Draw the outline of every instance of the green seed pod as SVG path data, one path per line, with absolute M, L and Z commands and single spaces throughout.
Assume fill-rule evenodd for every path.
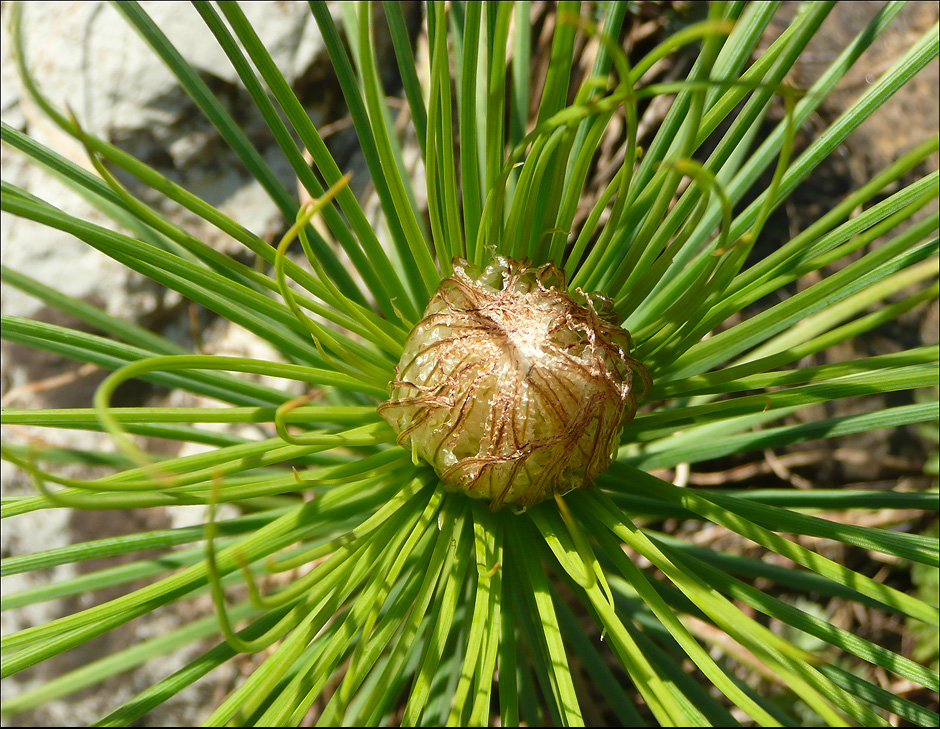
M 493 510 L 507 503 L 522 509 L 573 489 L 592 485 L 597 475 L 607 469 L 617 448 L 620 426 L 635 413 L 634 374 L 643 391 L 652 384 L 645 367 L 629 355 L 630 334 L 618 325 L 612 302 L 602 295 L 568 291 L 563 273 L 551 263 L 534 269 L 528 260 L 518 261 L 499 256 L 482 271 L 461 258 L 454 259 L 454 275 L 443 280 L 408 338 L 388 399 L 378 411 L 396 430 L 400 445 L 414 450 L 433 465 L 447 489 L 490 501 Z

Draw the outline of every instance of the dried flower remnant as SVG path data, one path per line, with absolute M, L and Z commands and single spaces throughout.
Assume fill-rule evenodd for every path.
M 645 367 L 630 355 L 630 334 L 618 325 L 612 302 L 602 295 L 568 291 L 563 273 L 551 263 L 534 269 L 528 260 L 517 261 L 499 256 L 482 271 L 461 258 L 454 259 L 454 275 L 442 281 L 409 338 L 390 389 L 390 399 L 379 407 L 379 413 L 398 431 L 398 443 L 415 451 L 434 466 L 446 488 L 489 501 L 495 510 L 507 503 L 521 509 L 573 489 L 592 485 L 597 475 L 608 467 L 617 447 L 620 425 L 636 413 L 635 383 L 644 392 L 652 383 Z

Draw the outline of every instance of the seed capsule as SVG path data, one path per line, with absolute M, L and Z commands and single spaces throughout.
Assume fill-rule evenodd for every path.
M 442 281 L 407 341 L 388 400 L 379 407 L 379 413 L 398 431 L 398 444 L 415 451 L 433 465 L 447 489 L 490 501 L 493 510 L 508 504 L 524 509 L 556 494 L 592 485 L 597 475 L 607 469 L 618 445 L 620 425 L 635 414 L 634 374 L 642 391 L 652 385 L 645 367 L 629 355 L 630 334 L 620 327 L 611 301 L 602 295 L 568 291 L 563 273 L 551 263 L 534 269 L 529 263 L 499 256 L 482 271 L 459 257 L 453 260 L 454 275 Z

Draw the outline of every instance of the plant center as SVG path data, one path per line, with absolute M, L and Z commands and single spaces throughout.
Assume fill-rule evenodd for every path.
M 523 509 L 552 496 L 592 484 L 599 473 L 607 469 L 618 445 L 620 425 L 635 413 L 634 379 L 648 389 L 650 379 L 643 365 L 630 356 L 630 334 L 618 325 L 611 302 L 602 295 L 568 291 L 563 273 L 550 263 L 537 268 L 499 255 L 482 271 L 461 259 L 454 259 L 454 274 L 441 282 L 420 321 L 409 335 L 388 399 L 378 411 L 398 431 L 398 444 L 413 449 L 434 466 L 446 489 L 489 500 L 495 510 L 507 503 Z

